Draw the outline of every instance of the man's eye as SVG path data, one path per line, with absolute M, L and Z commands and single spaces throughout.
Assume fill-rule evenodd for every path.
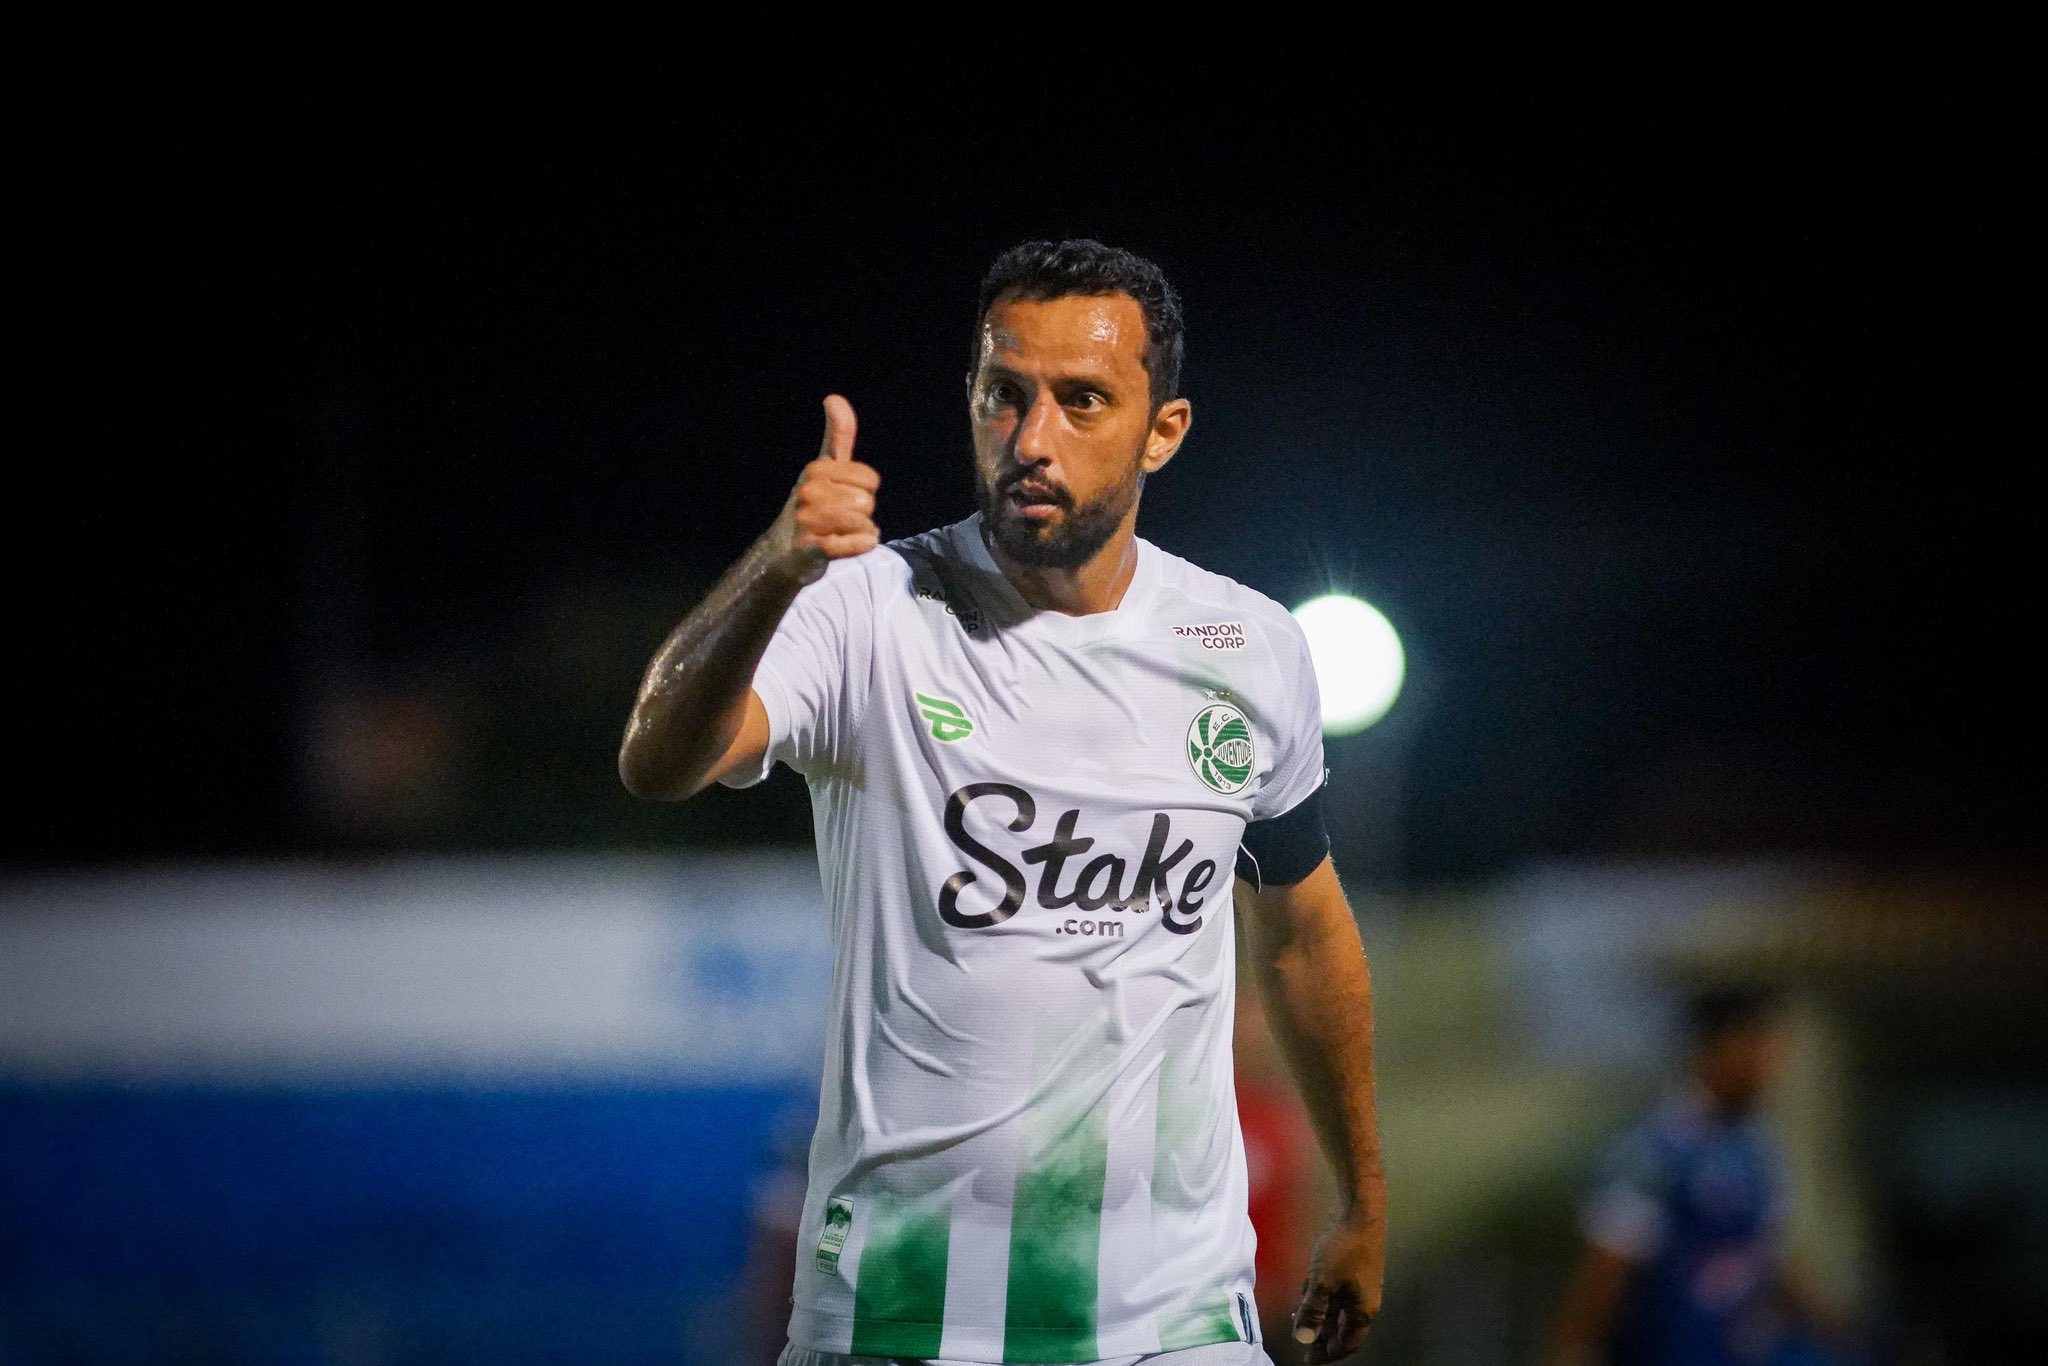
M 1098 391 L 1084 390 L 1076 393 L 1069 399 L 1069 405 L 1087 411 L 1095 411 L 1105 406 L 1106 400 Z
M 1005 383 L 999 383 L 989 387 L 985 392 L 985 402 L 990 408 L 999 409 L 1014 406 L 1016 401 L 1016 392 L 1013 386 Z

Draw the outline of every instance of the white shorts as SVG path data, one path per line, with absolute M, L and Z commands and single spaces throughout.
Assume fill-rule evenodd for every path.
M 1107 1358 L 1095 1363 L 1077 1363 L 1073 1366 L 1273 1366 L 1259 1345 L 1240 1342 L 1224 1342 L 1168 1352 Z M 898 1357 L 856 1356 L 798 1348 L 787 1344 L 779 1357 L 778 1366 L 992 1366 L 988 1363 L 975 1363 L 937 1359 L 918 1359 Z

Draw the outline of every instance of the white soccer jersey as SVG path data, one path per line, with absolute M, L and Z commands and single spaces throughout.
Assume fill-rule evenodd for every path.
M 834 565 L 786 614 L 753 682 L 771 720 L 768 759 L 742 786 L 784 761 L 808 778 L 835 953 L 832 1007 L 795 1290 L 791 1342 L 818 1350 L 982 1362 L 1075 1362 L 1253 1338 L 1251 1231 L 1230 1061 L 1234 1004 L 1233 867 L 1245 823 L 1282 815 L 1313 793 L 1324 778 L 1318 699 L 1305 641 L 1291 617 L 1271 599 L 1139 541 L 1136 574 L 1116 611 L 1077 617 L 1030 609 L 994 564 L 975 518 Z

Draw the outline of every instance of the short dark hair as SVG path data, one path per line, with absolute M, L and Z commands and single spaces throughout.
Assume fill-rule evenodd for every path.
M 1707 1046 L 1725 1037 L 1767 1022 L 1777 1013 L 1779 1003 L 1776 993 L 1766 987 L 1750 984 L 1726 984 L 1699 990 L 1687 1002 L 1686 1015 L 1689 1039 L 1695 1047 Z
M 1078 296 L 1130 295 L 1140 306 L 1146 323 L 1147 345 L 1143 362 L 1147 372 L 1152 410 L 1179 396 L 1184 349 L 1184 322 L 1180 298 L 1158 265 L 1136 254 L 1089 239 L 1070 239 L 1062 241 L 1030 240 L 1002 252 L 989 267 L 981 282 L 972 367 L 979 364 L 982 326 L 995 302 L 1006 297 L 1043 301 Z

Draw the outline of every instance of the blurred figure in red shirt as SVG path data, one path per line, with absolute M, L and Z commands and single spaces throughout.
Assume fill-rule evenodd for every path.
M 1265 1349 L 1277 1366 L 1293 1366 L 1303 1358 L 1293 1338 L 1291 1318 L 1303 1286 L 1324 1199 L 1319 1182 L 1322 1173 L 1309 1116 L 1292 1083 L 1267 1024 L 1259 994 L 1249 981 L 1242 981 L 1238 992 L 1234 1042 L 1237 1102 L 1246 1155 L 1250 1219 L 1256 1235 L 1255 1292 Z

